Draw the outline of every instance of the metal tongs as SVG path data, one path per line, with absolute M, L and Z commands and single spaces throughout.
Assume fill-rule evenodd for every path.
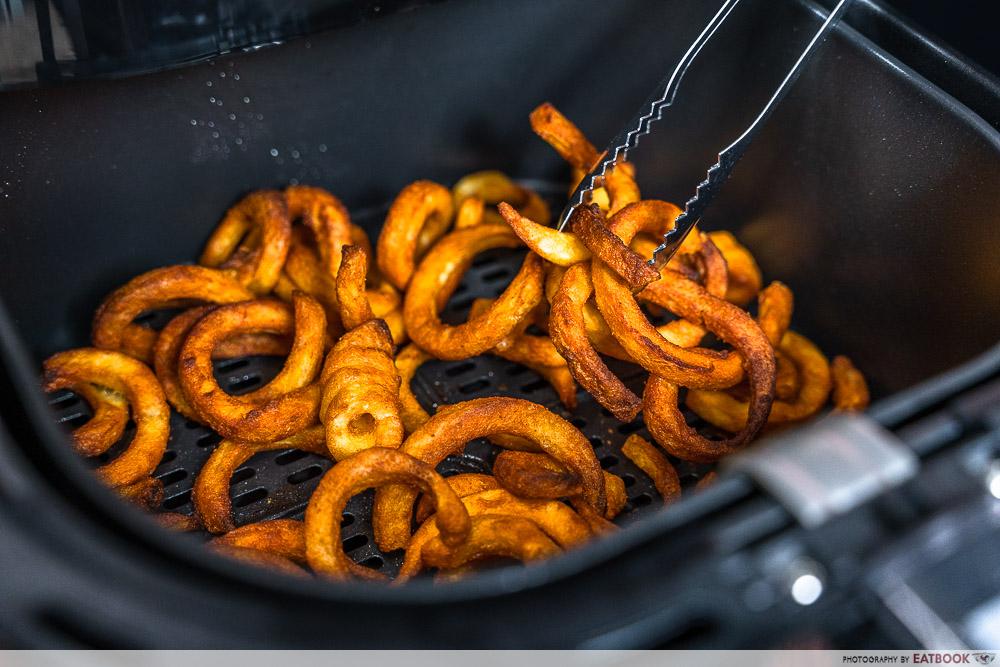
M 655 251 L 650 263 L 658 269 L 662 268 L 675 253 L 730 175 L 764 124 L 795 82 L 809 58 L 837 24 L 853 0 L 840 0 L 812 38 L 759 114 L 742 135 L 718 154 L 718 161 L 707 170 L 707 178 L 697 186 L 695 196 L 686 202 L 685 210 L 675 219 L 673 229 L 664 235 L 663 242 Z M 682 57 L 671 74 L 658 85 L 632 121 L 614 138 L 600 161 L 588 176 L 584 177 L 572 195 L 560 218 L 559 229 L 564 229 L 574 209 L 583 203 L 587 194 L 600 185 L 607 170 L 617 164 L 626 160 L 629 151 L 635 149 L 641 136 L 648 134 L 653 123 L 662 119 L 664 110 L 672 105 L 681 81 L 691 64 L 741 0 L 727 0 Z

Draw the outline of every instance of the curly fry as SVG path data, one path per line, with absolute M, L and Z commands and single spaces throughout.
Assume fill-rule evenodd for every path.
M 121 439 L 129 418 L 128 401 L 124 396 L 108 389 L 96 386 L 78 377 L 59 376 L 45 380 L 42 387 L 45 392 L 67 389 L 81 396 L 92 408 L 93 416 L 84 424 L 72 431 L 70 438 L 76 453 L 88 457 L 102 454 Z
M 235 529 L 231 511 L 231 501 L 229 497 L 230 481 L 236 469 L 257 453 L 285 449 L 296 449 L 328 457 L 329 453 L 326 447 L 325 431 L 322 425 L 314 425 L 286 439 L 267 443 L 252 443 L 233 440 L 224 440 L 217 446 L 196 477 L 192 492 L 192 501 L 197 515 L 202 521 L 206 529 L 213 533 L 226 533 Z
M 870 401 L 870 393 L 864 377 L 854 365 L 849 358 L 843 355 L 838 355 L 831 361 L 831 370 L 833 386 L 833 402 L 835 407 L 840 410 L 851 411 L 863 411 L 868 405 Z
M 593 291 L 587 264 L 581 262 L 566 271 L 551 302 L 550 321 L 550 334 L 554 345 L 565 359 L 574 378 L 604 406 L 623 422 L 631 422 L 642 408 L 642 401 L 622 383 L 609 369 L 591 345 L 586 333 L 583 309 Z
M 348 331 L 368 321 L 375 319 L 374 314 L 365 289 L 365 283 L 368 271 L 368 258 L 363 249 L 353 246 L 345 246 L 342 251 L 342 264 L 336 279 L 337 300 L 339 304 L 341 320 Z
M 347 209 L 340 200 L 325 190 L 311 186 L 296 185 L 287 187 L 284 194 L 291 220 L 301 219 L 302 223 L 311 231 L 326 275 L 332 280 L 336 278 L 341 261 L 341 252 L 343 246 L 353 242 L 359 231 L 367 244 L 367 237 L 362 230 L 351 223 Z
M 114 491 L 118 496 L 139 508 L 149 511 L 155 510 L 161 504 L 164 493 L 164 486 L 161 480 L 153 477 L 146 477 L 130 484 L 115 487 Z
M 153 520 L 163 528 L 175 532 L 189 532 L 203 529 L 203 524 L 197 515 L 189 515 L 173 512 L 163 512 L 152 515 Z
M 500 488 L 500 484 L 493 475 L 474 473 L 464 473 L 445 478 L 449 485 L 461 499 L 482 491 Z M 422 524 L 434 513 L 434 507 L 432 499 L 425 495 L 421 495 L 415 515 L 418 524 Z
M 298 577 L 309 577 L 308 573 L 289 559 L 282 556 L 251 548 L 209 543 L 207 547 L 212 551 L 219 555 L 244 564 L 269 570 L 278 573 Z
M 97 309 L 93 323 L 92 336 L 93 345 L 100 349 L 120 351 L 152 365 L 152 350 L 159 332 L 131 322 L 142 312 L 164 307 L 176 301 L 190 299 L 215 303 L 231 303 L 253 299 L 255 295 L 230 276 L 220 271 L 198 266 L 177 265 L 153 270 L 138 276 L 110 294 Z
M 320 379 L 323 388 L 319 417 L 326 427 L 327 446 L 335 459 L 340 460 L 371 447 L 397 448 L 403 440 L 403 424 L 399 416 L 400 404 L 398 397 L 400 382 L 394 365 L 391 334 L 382 320 L 371 320 L 345 333 L 327 357 Z
M 528 316 L 543 298 L 544 271 L 541 258 L 532 253 L 527 254 L 521 269 L 507 288 L 488 311 L 458 326 L 447 325 L 440 320 L 439 313 L 476 255 L 491 248 L 517 246 L 517 239 L 506 227 L 486 224 L 453 232 L 444 237 L 427 253 L 414 274 L 404 300 L 404 316 L 408 333 L 416 344 L 440 359 L 457 360 L 481 354 L 494 347 Z
M 326 323 L 323 309 L 313 298 L 298 292 L 295 299 L 294 316 L 286 304 L 270 301 L 255 301 L 223 306 L 205 315 L 195 324 L 183 345 L 180 355 L 180 375 L 183 391 L 194 409 L 215 430 L 225 437 L 260 442 L 279 440 L 300 431 L 315 422 L 319 408 L 319 387 L 312 383 L 322 362 L 324 333 Z M 210 354 L 219 341 L 244 331 L 288 333 L 294 328 L 295 337 L 291 352 L 281 372 L 270 382 L 254 392 L 240 396 L 231 396 L 222 390 L 215 379 Z
M 391 484 L 409 484 L 434 498 L 438 526 L 443 544 L 454 546 L 465 541 L 471 530 L 470 517 L 464 505 L 444 479 L 430 466 L 397 450 L 376 447 L 362 451 L 338 463 L 324 475 L 306 510 L 305 522 L 307 559 L 314 571 L 328 577 L 344 579 L 352 575 L 367 578 L 382 578 L 378 573 L 353 563 L 344 553 L 340 537 L 340 525 L 344 508 L 351 497 L 368 488 Z
M 520 517 L 529 520 L 537 526 L 560 547 L 568 548 L 589 540 L 593 536 L 589 524 L 568 506 L 553 500 L 527 500 L 516 497 L 503 489 L 485 489 L 460 496 L 474 522 L 476 517 L 487 516 Z M 407 544 L 404 562 L 396 579 L 396 584 L 404 582 L 419 573 L 424 568 L 423 549 L 428 543 L 439 537 L 436 519 L 432 516 L 423 522 Z
M 541 225 L 547 225 L 551 218 L 549 208 L 539 195 L 530 189 L 517 184 L 501 172 L 493 170 L 474 172 L 462 178 L 453 186 L 452 191 L 456 210 L 460 210 L 462 204 L 471 197 L 475 197 L 491 208 L 502 202 L 506 202 L 525 216 Z M 497 212 L 488 208 L 483 213 L 482 222 L 486 224 L 503 224 L 503 220 Z
M 580 239 L 574 234 L 547 227 L 531 220 L 517 212 L 514 208 L 505 202 L 501 202 L 498 206 L 499 211 L 507 223 L 521 241 L 542 258 L 559 266 L 567 267 L 591 258 L 592 253 Z
M 435 465 L 469 441 L 481 437 L 502 433 L 528 439 L 582 477 L 584 499 L 599 512 L 605 512 L 607 501 L 604 476 L 589 441 L 573 426 L 542 406 L 520 399 L 494 397 L 473 400 L 450 406 L 437 414 L 404 441 L 401 450 L 430 465 Z M 412 490 L 399 486 L 380 488 L 376 495 L 373 519 L 376 541 L 385 552 L 404 547 L 410 535 L 410 520 L 416 495 Z
M 126 486 L 151 475 L 161 460 L 166 449 L 169 433 L 170 408 L 152 371 L 142 363 L 121 353 L 91 348 L 83 348 L 55 354 L 44 361 L 43 386 L 59 387 L 61 378 L 78 383 L 88 382 L 106 388 L 123 395 L 131 406 L 136 432 L 128 448 L 115 459 L 97 469 L 96 473 L 101 481 L 112 487 Z
M 464 229 L 482 224 L 486 220 L 485 202 L 480 198 L 476 196 L 469 196 L 462 201 L 457 210 L 453 227 L 456 230 Z
M 507 556 L 526 562 L 553 557 L 563 551 L 533 521 L 521 517 L 511 516 L 482 515 L 472 518 L 472 528 L 467 540 L 454 547 L 450 546 L 440 537 L 428 541 L 421 549 L 421 559 L 426 566 L 449 569 L 489 556 Z
M 451 223 L 454 210 L 451 191 L 441 185 L 428 181 L 418 181 L 405 187 L 393 202 L 378 238 L 376 256 L 379 269 L 398 289 L 405 290 L 410 282 L 420 255 L 445 233 Z
M 554 148 L 571 165 L 586 172 L 590 171 L 600 157 L 595 147 L 586 138 L 578 128 L 555 108 L 552 104 L 546 102 L 532 111 L 529 117 L 533 131 Z
M 291 224 L 288 208 L 280 193 L 270 190 L 260 190 L 251 193 L 229 210 L 223 220 L 210 237 L 199 259 L 200 264 L 207 267 L 231 270 L 240 283 L 256 294 L 265 294 L 275 286 L 286 258 L 290 242 Z M 257 241 L 251 247 L 243 246 L 242 253 L 237 250 L 249 233 Z
M 799 371 L 801 379 L 801 387 L 797 397 L 792 402 L 775 401 L 767 421 L 768 426 L 803 420 L 818 412 L 826 402 L 831 392 L 832 384 L 829 364 L 822 352 L 808 339 L 789 330 L 784 335 L 778 349 L 792 359 Z M 748 404 L 730 396 L 725 392 L 692 391 L 688 393 L 687 404 L 694 412 L 710 423 L 729 431 L 740 431 L 747 419 Z
M 242 526 L 213 539 L 210 544 L 221 545 L 253 549 L 281 556 L 299 564 L 306 564 L 306 551 L 304 522 L 290 519 L 276 519 Z
M 755 298 L 763 286 L 763 281 L 761 272 L 753 257 L 747 249 L 736 241 L 735 237 L 728 231 L 709 232 L 709 236 L 724 256 L 729 270 L 729 278 L 725 299 L 739 306 L 744 307 Z
M 657 490 L 667 504 L 678 501 L 681 496 L 680 480 L 673 466 L 662 452 L 649 442 L 633 433 L 623 444 L 622 453 L 652 479 Z
M 640 289 L 660 278 L 659 271 L 646 262 L 607 227 L 605 219 L 597 205 L 577 206 L 570 217 L 569 223 L 572 230 L 594 255 L 611 268 L 634 289 Z

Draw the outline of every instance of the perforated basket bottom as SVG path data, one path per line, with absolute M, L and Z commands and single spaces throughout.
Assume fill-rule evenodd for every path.
M 621 446 L 632 432 L 651 440 L 640 415 L 633 423 L 622 424 L 582 389 L 577 390 L 578 407 L 567 411 L 548 382 L 527 368 L 490 354 L 459 361 L 424 363 L 410 385 L 421 404 L 432 413 L 437 406 L 490 396 L 505 396 L 522 398 L 541 404 L 570 421 L 588 438 L 602 467 L 625 480 L 628 502 L 615 523 L 624 524 L 660 509 L 664 505 L 651 480 L 621 453 Z M 235 471 L 229 488 L 236 525 L 281 518 L 303 519 L 308 500 L 332 462 L 320 456 L 295 450 L 258 453 Z M 213 430 L 172 413 L 169 447 L 154 474 L 166 487 L 161 511 L 192 513 L 191 491 L 197 474 L 221 439 Z M 446 308 L 443 319 L 454 322 L 465 321 L 474 298 L 497 298 L 521 266 L 525 250 L 497 249 L 478 256 Z M 370 522 L 374 492 L 370 490 L 352 499 L 344 512 L 342 534 L 345 552 L 362 564 L 393 576 L 402 563 L 403 552 L 381 553 L 374 541 Z M 284 359 L 269 357 L 251 357 L 217 362 L 215 369 L 220 386 L 234 394 L 250 392 L 270 380 L 280 369 Z M 445 476 L 466 472 L 489 473 L 499 448 L 482 439 L 468 443 L 462 456 L 449 456 L 437 468 Z M 58 421 L 70 429 L 84 423 L 92 414 L 86 401 L 67 391 L 50 397 Z M 684 495 L 712 466 L 671 459 L 680 477 Z M 608 365 L 640 396 L 646 375 L 639 366 L 608 360 Z M 115 457 L 131 439 L 135 428 L 131 423 L 121 442 L 107 453 L 92 460 L 96 466 Z M 707 434 L 712 430 L 689 414 L 689 422 Z

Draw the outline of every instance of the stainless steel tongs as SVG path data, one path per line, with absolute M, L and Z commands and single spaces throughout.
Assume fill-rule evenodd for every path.
M 708 205 L 715 197 L 766 121 L 794 83 L 809 58 L 846 12 L 852 0 L 840 0 L 805 48 L 757 117 L 738 138 L 718 154 L 718 161 L 707 170 L 707 178 L 697 186 L 695 196 L 686 202 L 685 210 L 675 219 L 674 226 L 663 238 L 663 243 L 656 250 L 650 263 L 658 269 L 666 264 L 701 217 Z M 671 74 L 662 80 L 633 119 L 612 141 L 601 160 L 589 175 L 584 178 L 574 192 L 560 218 L 559 229 L 564 229 L 574 208 L 584 202 L 586 194 L 599 185 L 608 168 L 627 159 L 628 152 L 636 148 L 640 137 L 649 133 L 652 124 L 662 119 L 664 110 L 672 105 L 681 81 L 691 64 L 741 0 L 727 0 L 682 57 Z

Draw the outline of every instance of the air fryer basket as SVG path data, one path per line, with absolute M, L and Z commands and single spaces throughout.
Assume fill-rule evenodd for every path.
M 631 480 L 628 530 L 532 570 L 499 570 L 443 589 L 420 581 L 405 589 L 295 581 L 225 563 L 191 546 L 199 540 L 163 533 L 104 492 L 70 453 L 35 380 L 40 361 L 56 350 L 86 345 L 92 310 L 110 290 L 149 268 L 192 260 L 224 209 L 249 190 L 298 182 L 323 186 L 338 195 L 374 239 L 387 203 L 407 183 L 422 177 L 448 184 L 476 169 L 497 168 L 556 194 L 568 179 L 556 155 L 530 132 L 526 116 L 540 101 L 551 100 L 599 144 L 611 136 L 705 22 L 713 7 L 691 1 L 445 3 L 261 50 L 146 76 L 6 93 L 0 96 L 0 294 L 4 309 L 0 461 L 0 523 L 12 537 L 0 546 L 10 581 L 0 592 L 11 613 L 0 621 L 0 641 L 22 644 L 193 646 L 639 646 L 699 641 L 718 646 L 758 645 L 768 624 L 846 633 L 861 622 L 829 611 L 850 601 L 833 593 L 782 621 L 737 611 L 730 597 L 750 580 L 732 558 L 769 537 L 798 535 L 787 513 L 737 474 L 661 513 L 648 480 L 614 455 L 626 435 L 643 427 L 616 423 L 584 394 L 576 416 L 605 466 Z M 831 354 L 846 353 L 866 372 L 878 402 L 872 412 L 890 426 L 941 400 L 939 375 L 964 364 L 960 385 L 978 382 L 997 365 L 988 354 L 1000 330 L 1000 302 L 993 294 L 1000 240 L 994 220 L 1000 199 L 1000 137 L 984 121 L 867 38 L 905 30 L 876 3 L 864 0 L 799 81 L 702 224 L 707 229 L 730 229 L 756 255 L 766 277 L 788 283 L 798 296 L 793 325 Z M 560 407 L 549 389 L 528 372 L 491 357 L 429 365 L 414 387 L 428 404 L 504 392 Z M 238 518 L 298 515 L 326 463 L 274 452 L 265 466 L 245 466 L 232 489 Z M 692 134 L 664 160 L 640 163 L 641 183 L 694 183 L 708 165 L 698 126 L 738 127 L 740 120 L 725 107 L 686 110 L 677 121 Z M 157 471 L 167 486 L 167 509 L 185 509 L 193 476 L 216 440 L 174 418 L 172 456 Z M 478 263 L 451 306 L 456 313 L 509 278 L 518 255 L 498 252 Z M 358 559 L 376 567 L 395 567 L 365 536 L 361 496 L 345 534 Z M 220 377 L 245 388 L 274 369 L 255 359 L 219 369 Z M 793 20 L 818 20 L 811 2 L 792 0 L 769 14 L 790 35 Z M 491 448 L 477 444 L 449 466 L 488 465 Z M 737 98 L 740 75 L 700 81 Z M 748 67 L 783 51 L 745 43 Z M 56 416 L 73 421 L 82 407 L 56 396 Z M 687 464 L 679 470 L 689 487 L 704 470 Z M 742 26 L 749 33 L 761 15 L 748 12 Z M 665 193 L 680 202 L 688 190 Z

